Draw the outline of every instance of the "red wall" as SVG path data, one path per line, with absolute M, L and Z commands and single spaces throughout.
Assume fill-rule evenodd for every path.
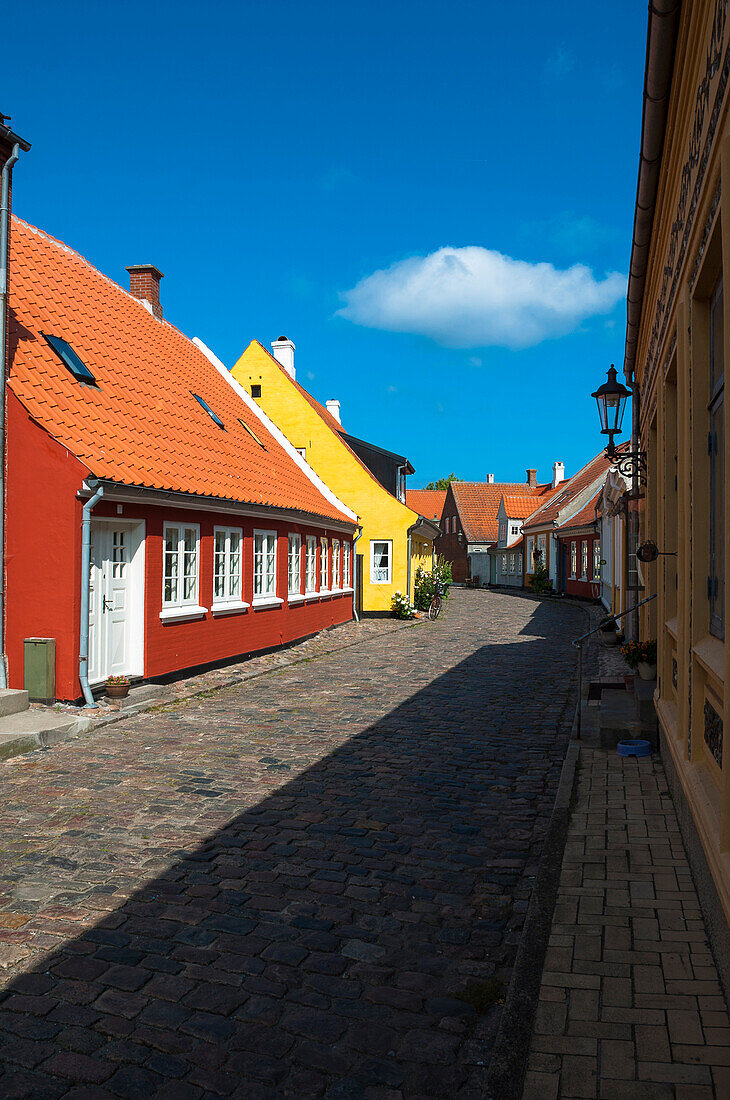
M 588 574 L 591 579 L 593 575 L 593 548 L 594 542 L 600 542 L 600 537 L 597 533 L 587 535 L 579 535 L 574 538 L 568 537 L 559 539 L 559 555 L 563 554 L 563 547 L 566 547 L 567 557 L 567 568 L 565 590 L 565 594 L 592 599 L 598 599 L 600 595 L 600 580 L 583 580 L 580 575 L 582 570 L 582 544 L 585 540 L 588 544 Z M 577 564 L 578 578 L 571 578 L 570 574 L 571 566 L 571 544 L 574 540 L 576 542 Z M 560 577 L 560 558 L 559 556 L 558 571 L 558 577 Z
M 8 392 L 7 495 L 7 615 L 6 640 L 10 687 L 23 687 L 23 638 L 36 636 L 56 638 L 56 694 L 59 699 L 79 699 L 78 671 L 82 500 L 75 499 L 88 469 L 33 422 L 19 401 Z M 285 522 L 254 520 L 241 516 L 124 503 L 121 519 L 145 521 L 145 677 L 152 678 L 280 645 L 352 618 L 352 595 L 340 595 L 300 604 L 215 616 L 210 611 L 199 620 L 162 623 L 162 538 L 164 520 L 200 524 L 199 600 L 202 606 L 211 607 L 213 580 L 213 529 L 215 525 L 240 526 L 244 529 L 243 568 L 243 601 L 253 602 L 253 528 L 275 529 L 280 537 L 277 558 L 279 595 L 288 592 L 286 537 L 290 531 L 302 534 L 302 562 L 307 534 L 318 537 L 317 578 L 319 582 L 319 535 L 345 540 L 343 533 Z M 117 517 L 117 503 L 101 500 L 94 510 L 95 519 Z

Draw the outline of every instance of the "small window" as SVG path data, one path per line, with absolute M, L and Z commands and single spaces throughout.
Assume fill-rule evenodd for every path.
M 392 540 L 371 542 L 371 582 L 378 584 L 391 584 L 392 568 Z
M 78 381 L 96 386 L 96 379 L 77 354 L 65 340 L 59 337 L 42 333 L 43 337 L 69 371 Z
M 198 604 L 198 577 L 199 529 L 197 525 L 186 526 L 166 523 L 164 527 L 163 604 L 166 608 Z
M 195 399 L 211 418 L 218 427 L 224 430 L 226 429 L 222 421 L 213 411 L 204 399 L 200 395 L 193 393 L 192 395 Z
M 305 591 L 312 594 L 316 589 L 316 538 L 313 536 L 307 536 L 306 547 L 305 582 Z
M 332 545 L 332 589 L 336 590 L 340 588 L 340 541 L 333 538 Z
M 214 605 L 240 602 L 242 598 L 242 561 L 241 554 L 242 528 L 233 528 L 215 527 L 214 532 L 214 584 L 213 589 Z
M 577 544 L 574 540 L 571 543 L 571 577 L 574 578 L 577 576 Z
M 584 539 L 582 542 L 581 558 L 582 574 L 582 578 L 588 580 L 588 542 Z
M 326 538 L 320 538 L 320 591 L 328 591 L 328 550 Z
M 301 588 L 301 535 L 297 533 L 290 533 L 288 540 L 288 591 L 290 595 L 299 595 Z
M 262 390 L 261 384 L 251 384 L 251 396 L 254 398 L 260 398 Z
M 250 426 L 242 419 L 238 417 L 238 421 L 241 425 L 262 449 L 267 450 L 267 449 L 260 439 Z
M 272 531 L 254 531 L 254 601 L 276 596 L 276 533 Z
M 351 587 L 351 544 L 348 542 L 343 542 L 343 588 Z
M 593 580 L 600 580 L 601 576 L 601 557 L 600 540 L 596 538 L 593 543 Z

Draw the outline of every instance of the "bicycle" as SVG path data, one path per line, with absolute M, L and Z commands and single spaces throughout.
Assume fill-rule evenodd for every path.
M 428 612 L 428 616 L 431 621 L 435 621 L 438 617 L 442 609 L 443 599 L 443 591 L 441 583 L 437 580 L 435 583 L 435 588 Z

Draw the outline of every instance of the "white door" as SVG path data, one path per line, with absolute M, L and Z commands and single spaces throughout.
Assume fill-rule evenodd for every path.
M 141 591 L 134 591 L 143 582 L 139 559 L 141 552 L 141 526 L 102 521 L 91 523 L 90 605 L 89 610 L 89 680 L 93 683 L 99 682 L 111 675 L 142 674 L 140 655 L 141 624 L 136 621 L 138 608 L 142 606 Z

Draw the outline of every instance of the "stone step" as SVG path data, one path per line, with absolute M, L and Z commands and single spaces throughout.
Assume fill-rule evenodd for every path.
M 37 710 L 18 713 L 0 718 L 0 761 L 45 747 L 85 732 L 91 728 L 92 722 L 90 718 L 58 712 Z
M 0 718 L 28 710 L 29 704 L 29 698 L 27 690 L 7 689 L 0 689 Z

